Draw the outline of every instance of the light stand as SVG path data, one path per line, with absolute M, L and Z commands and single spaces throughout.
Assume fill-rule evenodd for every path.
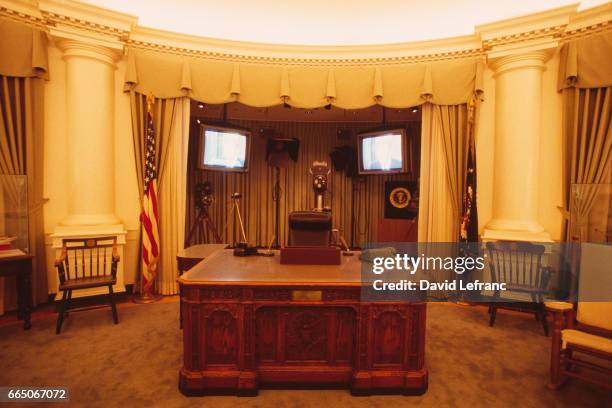
M 246 256 L 253 255 L 257 253 L 257 249 L 254 247 L 249 247 L 248 244 L 243 222 L 242 217 L 240 212 L 239 201 L 241 197 L 241 194 L 236 192 L 231 195 L 233 201 L 232 212 L 237 216 L 240 229 L 241 239 L 238 243 L 235 243 L 233 252 L 234 256 Z

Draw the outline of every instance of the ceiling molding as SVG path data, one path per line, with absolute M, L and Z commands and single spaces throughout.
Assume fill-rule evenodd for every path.
M 0 0 L 0 15 L 41 28 L 54 36 L 73 38 L 78 35 L 87 41 L 103 44 L 116 49 L 132 47 L 207 59 L 249 63 L 303 65 L 374 65 L 397 64 L 467 58 L 483 56 L 500 49 L 520 49 L 523 44 L 528 47 L 535 42 L 546 41 L 552 43 L 609 30 L 612 26 L 612 4 L 606 4 L 579 12 L 576 4 L 557 8 L 475 27 L 475 34 L 459 37 L 406 43 L 345 46 L 314 46 L 269 44 L 215 39 L 169 32 L 138 26 L 138 17 L 71 0 Z

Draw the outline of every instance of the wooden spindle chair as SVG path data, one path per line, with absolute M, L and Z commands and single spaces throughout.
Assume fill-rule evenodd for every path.
M 111 306 L 114 324 L 118 324 L 118 316 L 114 298 L 113 286 L 116 282 L 117 267 L 120 260 L 117 250 L 117 243 L 115 236 L 103 237 L 72 239 L 63 239 L 60 258 L 55 261 L 60 283 L 59 289 L 62 293 L 62 299 L 59 304 L 58 316 L 56 328 L 56 334 L 60 333 L 64 318 L 68 313 L 73 291 L 78 290 L 104 287 L 108 287 L 108 301 Z
M 542 259 L 545 249 L 544 245 L 538 245 L 526 242 L 500 241 L 496 242 L 488 242 L 486 246 L 488 254 L 492 282 L 499 283 L 506 283 L 506 294 L 516 293 L 526 295 L 530 298 L 532 302 L 513 300 L 502 296 L 499 290 L 493 293 L 494 301 L 490 303 L 489 308 L 490 319 L 489 326 L 494 325 L 498 308 L 506 308 L 534 313 L 536 320 L 541 322 L 545 335 L 548 335 L 548 328 L 544 303 L 544 297 L 547 293 L 550 276 L 550 268 L 542 266 Z M 504 298 L 508 299 L 507 303 Z

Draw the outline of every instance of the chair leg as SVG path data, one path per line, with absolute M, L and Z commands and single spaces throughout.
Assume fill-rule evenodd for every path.
M 491 305 L 491 309 L 489 325 L 492 327 L 493 327 L 495 322 L 497 310 L 497 306 Z
M 118 324 L 118 315 L 115 302 L 114 299 L 114 294 L 113 290 L 112 285 L 108 285 L 109 293 L 109 300 L 112 310 L 114 324 Z
M 67 299 L 67 291 L 62 291 L 62 299 L 59 304 L 58 317 L 56 325 L 56 335 L 60 334 L 66 308 L 68 302 Z
M 542 325 L 545 336 L 548 337 L 548 331 L 549 333 L 548 327 L 548 323 L 546 317 L 546 312 L 545 307 L 543 303 L 540 303 L 539 310 L 539 318 Z
M 70 308 L 68 306 L 70 303 L 72 299 L 72 290 L 68 290 L 67 298 L 66 300 L 67 306 L 64 315 L 65 319 L 69 317 L 69 312 Z

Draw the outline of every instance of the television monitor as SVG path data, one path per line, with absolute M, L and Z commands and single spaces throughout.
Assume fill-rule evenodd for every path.
M 359 174 L 381 174 L 406 173 L 408 169 L 407 144 L 406 130 L 399 128 L 397 129 L 384 130 L 364 133 L 359 135 L 358 149 L 359 165 Z
M 205 170 L 229 171 L 244 172 L 248 171 L 251 133 L 249 131 L 235 128 L 207 125 L 201 125 L 200 143 L 199 168 Z

